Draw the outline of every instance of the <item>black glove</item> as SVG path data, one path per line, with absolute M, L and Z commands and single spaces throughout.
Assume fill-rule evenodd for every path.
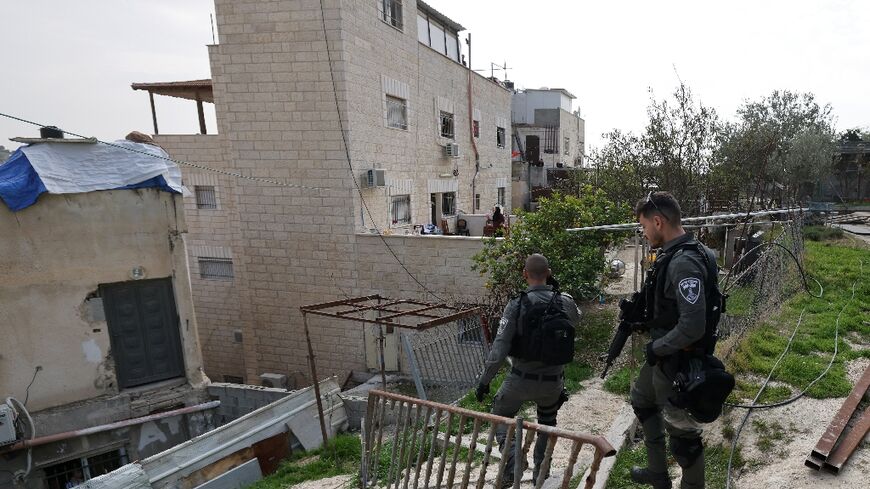
M 475 392 L 477 401 L 482 402 L 484 398 L 490 391 L 490 384 L 479 384 Z
M 658 361 L 662 358 L 655 354 L 653 347 L 653 343 L 651 340 L 646 346 L 646 358 L 647 364 L 651 366 L 655 366 Z

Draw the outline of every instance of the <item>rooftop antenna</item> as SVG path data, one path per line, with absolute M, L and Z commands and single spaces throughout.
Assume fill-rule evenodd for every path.
M 507 79 L 507 71 L 514 68 L 508 67 L 506 60 L 503 65 L 499 65 L 493 62 L 490 63 L 491 78 L 495 78 L 494 72 L 497 70 L 504 72 L 504 78 Z M 472 71 L 479 72 L 485 72 L 485 69 L 475 69 Z

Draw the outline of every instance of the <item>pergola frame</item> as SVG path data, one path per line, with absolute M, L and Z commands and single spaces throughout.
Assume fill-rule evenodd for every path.
M 315 360 L 308 323 L 308 314 L 369 324 L 421 331 L 443 324 L 474 316 L 482 316 L 482 307 L 461 309 L 441 303 L 429 303 L 407 299 L 391 300 L 378 294 L 301 306 L 304 328 L 308 351 L 309 366 L 316 397 L 319 420 L 324 444 L 328 437 L 319 386 Z M 383 386 L 386 390 L 384 351 L 384 330 L 380 327 L 379 345 L 380 365 Z M 413 320 L 417 318 L 424 319 L 411 324 L 400 322 L 404 320 Z M 367 318 L 371 311 L 377 312 L 375 319 Z M 443 316 L 438 311 L 447 311 Z M 336 308 L 343 308 L 337 311 L 330 311 Z M 401 310 L 406 307 L 411 307 L 411 309 Z M 379 313 L 387 313 L 384 317 Z M 490 342 L 488 336 L 485 341 Z

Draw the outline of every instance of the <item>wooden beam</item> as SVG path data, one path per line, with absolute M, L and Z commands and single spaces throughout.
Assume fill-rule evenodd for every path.
M 206 126 L 205 122 L 203 104 L 199 92 L 196 92 L 196 100 L 198 116 L 200 128 L 200 134 L 207 134 Z
M 159 134 L 157 121 L 155 105 L 153 93 L 149 91 L 150 106 L 151 106 L 153 125 L 154 133 L 155 135 Z

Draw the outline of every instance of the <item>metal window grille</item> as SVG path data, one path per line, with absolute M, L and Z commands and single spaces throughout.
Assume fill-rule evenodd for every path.
M 391 216 L 392 223 L 400 225 L 411 223 L 410 195 L 398 195 L 392 197 Z
M 496 132 L 497 136 L 497 145 L 500 149 L 505 147 L 505 128 L 499 127 L 498 127 Z
M 200 272 L 200 278 L 208 280 L 230 280 L 234 278 L 233 263 L 231 259 L 221 258 L 199 258 L 198 260 Z
M 473 135 L 475 138 L 479 138 L 480 132 L 480 126 L 479 121 L 475 120 L 473 122 Z
M 382 0 L 381 8 L 382 12 L 382 19 L 387 23 L 399 29 L 403 29 L 402 0 Z
M 198 209 L 217 209 L 215 186 L 195 186 L 195 192 L 196 204 Z
M 110 472 L 128 463 L 128 458 L 124 447 L 112 451 L 88 457 L 75 458 L 43 468 L 43 478 L 44 486 L 48 489 L 64 489 L 84 482 L 93 478 Z
M 497 190 L 497 204 L 503 206 L 505 205 L 505 187 L 498 187 Z
M 442 137 L 451 138 L 451 140 L 454 136 L 454 117 L 452 113 L 441 111 L 440 114 L 440 132 Z
M 406 101 L 400 98 L 390 96 L 386 96 L 387 108 L 387 123 L 388 127 L 402 129 L 407 129 L 407 106 Z
M 481 207 L 481 198 L 480 194 L 475 194 L 475 210 L 480 209 Z
M 442 194 L 442 214 L 448 216 L 456 214 L 456 192 L 448 192 Z

